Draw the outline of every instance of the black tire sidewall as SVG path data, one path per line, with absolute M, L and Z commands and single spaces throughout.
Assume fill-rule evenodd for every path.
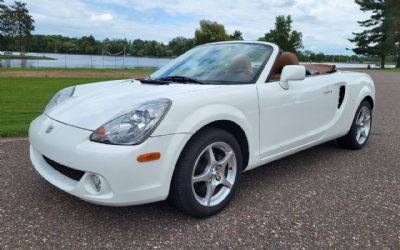
M 229 202 L 236 191 L 239 184 L 243 166 L 243 161 L 240 147 L 234 136 L 224 130 L 216 128 L 207 128 L 194 135 L 183 150 L 177 164 L 173 179 L 173 185 L 175 190 L 170 190 L 176 194 L 172 194 L 175 196 L 175 202 L 178 207 L 185 212 L 197 217 L 206 217 L 216 213 L 223 209 Z M 193 169 L 196 161 L 201 152 L 208 146 L 216 142 L 223 142 L 231 146 L 235 153 L 237 164 L 237 171 L 234 183 L 228 196 L 218 205 L 210 207 L 206 207 L 200 204 L 196 199 L 192 191 L 192 182 L 191 184 Z M 186 203 L 184 204 L 178 204 L 180 203 Z
M 363 101 L 359 106 L 354 117 L 351 129 L 346 137 L 348 137 L 345 139 L 349 140 L 350 146 L 355 149 L 360 149 L 364 147 L 367 143 L 371 133 L 372 127 L 372 110 L 371 106 L 367 101 Z M 369 110 L 371 115 L 370 122 L 370 130 L 365 141 L 361 144 L 357 141 L 356 136 L 357 138 L 357 123 L 356 125 L 358 115 L 359 115 L 360 110 L 364 107 L 367 107 Z

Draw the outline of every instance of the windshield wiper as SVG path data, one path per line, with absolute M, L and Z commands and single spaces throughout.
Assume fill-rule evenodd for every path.
M 172 82 L 165 80 L 160 79 L 144 78 L 138 78 L 140 79 L 135 79 L 137 80 L 141 82 L 141 83 L 148 84 L 166 85 L 167 85 L 171 83 Z
M 183 76 L 168 76 L 166 77 L 162 77 L 157 79 L 157 80 L 166 81 L 173 81 L 183 83 L 189 83 L 187 82 L 193 83 L 204 84 L 208 84 L 205 82 L 194 78 Z

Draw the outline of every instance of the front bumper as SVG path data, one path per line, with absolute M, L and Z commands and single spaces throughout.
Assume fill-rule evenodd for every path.
M 46 116 L 42 115 L 32 122 L 29 130 L 30 152 L 31 161 L 39 174 L 52 184 L 57 187 L 79 198 L 93 203 L 105 205 L 120 206 L 141 204 L 163 200 L 168 196 L 171 178 L 179 155 L 190 136 L 189 134 L 179 134 L 155 137 L 150 137 L 143 144 L 132 146 L 120 146 L 97 143 L 88 140 L 92 131 L 78 128 L 58 122 Z M 48 159 L 74 170 L 83 171 L 81 179 L 71 178 L 61 172 L 49 163 Z M 151 152 L 161 152 L 161 160 L 144 163 L 140 163 L 136 160 L 138 155 Z M 101 191 L 97 191 L 93 183 L 93 175 L 99 176 L 101 181 Z M 52 125 L 52 131 L 46 134 L 46 130 Z M 46 162 L 44 157 L 48 158 Z

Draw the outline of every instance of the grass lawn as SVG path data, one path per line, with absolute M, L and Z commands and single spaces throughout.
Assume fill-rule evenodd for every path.
M 150 74 L 154 72 L 155 71 L 154 69 L 144 68 L 124 69 L 100 69 L 80 68 L 1 68 L 0 66 L 0 72 L 7 72 L 14 71 L 12 72 L 25 71 L 56 71 L 77 72 L 83 72 L 87 71 L 103 73 L 115 72 L 128 73 L 139 73 Z
M 400 72 L 400 68 L 393 68 L 389 69 L 384 69 L 385 71 L 394 72 Z
M 59 90 L 69 86 L 80 84 L 109 80 L 114 80 L 109 78 L 21 78 L 5 78 L 0 78 L 0 137 L 11 137 L 26 136 L 28 133 L 28 128 L 31 121 L 43 112 L 44 108 L 53 95 Z
M 11 55 L 0 55 L 0 59 L 10 59 L 15 60 L 13 59 L 24 60 L 57 60 L 55 59 L 50 57 L 42 56 L 29 56 Z

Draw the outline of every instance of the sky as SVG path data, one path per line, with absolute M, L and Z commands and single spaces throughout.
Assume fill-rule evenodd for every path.
M 347 40 L 352 37 L 352 32 L 357 32 L 361 30 L 357 22 L 368 18 L 368 13 L 363 13 L 353 0 L 336 0 L 332 1 L 310 0 L 173 0 L 23 0 L 27 5 L 30 12 L 36 22 L 34 34 L 58 34 L 73 37 L 92 35 L 97 39 L 111 38 L 144 39 L 155 40 L 166 43 L 176 36 L 193 37 L 200 20 L 205 19 L 219 22 L 224 25 L 228 33 L 233 33 L 234 30 L 240 30 L 245 40 L 256 40 L 274 27 L 275 17 L 279 15 L 291 15 L 293 20 L 293 28 L 303 33 L 303 49 L 328 54 L 353 54 L 345 48 L 350 48 L 354 46 Z M 10 0 L 6 0 L 6 4 L 12 2 Z

